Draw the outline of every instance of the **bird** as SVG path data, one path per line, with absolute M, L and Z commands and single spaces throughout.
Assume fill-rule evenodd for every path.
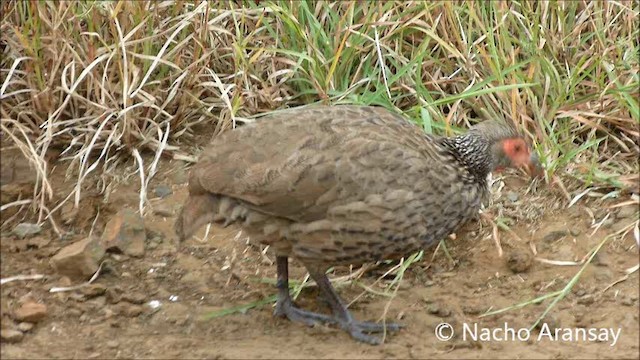
M 380 106 L 342 105 L 315 105 L 278 111 L 215 137 L 203 151 L 189 173 L 188 194 L 174 225 L 179 242 L 187 240 L 203 225 L 214 222 L 227 226 L 235 222 L 249 237 L 250 243 L 268 245 L 274 253 L 277 272 L 277 297 L 274 315 L 310 326 L 319 323 L 339 326 L 358 341 L 374 345 L 383 341 L 373 333 L 401 330 L 400 324 L 358 321 L 350 313 L 326 276 L 329 267 L 397 259 L 436 244 L 478 214 L 489 194 L 488 176 L 491 172 L 521 167 L 530 172 L 538 166 L 535 154 L 523 135 L 503 120 L 485 120 L 474 124 L 465 134 L 448 137 L 429 134 L 400 114 Z M 304 310 L 295 305 L 289 293 L 288 270 L 290 256 L 304 266 L 330 305 L 332 316 Z

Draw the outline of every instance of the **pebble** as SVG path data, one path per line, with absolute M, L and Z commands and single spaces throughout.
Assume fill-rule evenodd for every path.
M 82 292 L 85 297 L 91 298 L 101 296 L 105 294 L 107 289 L 108 288 L 104 285 L 100 284 L 92 284 L 90 285 L 82 288 Z
M 121 210 L 112 217 L 109 220 L 105 226 L 104 231 L 101 237 L 101 244 L 107 250 L 115 250 L 123 253 L 129 256 L 138 257 L 142 257 L 145 252 L 146 231 L 143 218 L 132 209 L 126 208 Z
M 32 302 L 28 302 L 24 304 L 14 312 L 14 316 L 16 320 L 29 322 L 36 323 L 43 319 L 47 314 L 47 309 L 46 305 L 39 303 Z
M 133 304 L 142 304 L 146 301 L 146 297 L 143 293 L 135 292 L 133 293 L 127 293 L 123 294 L 122 299 L 123 300 Z
M 174 214 L 173 210 L 170 206 L 162 204 L 158 204 L 160 205 L 156 205 L 153 209 L 154 214 L 163 217 L 172 217 Z
M 510 252 L 506 259 L 508 268 L 514 273 L 520 273 L 525 272 L 529 270 L 533 263 L 533 257 L 528 250 L 521 249 L 517 249 Z
M 620 219 L 635 217 L 637 218 L 638 214 L 638 208 L 635 206 L 623 206 L 625 207 L 621 207 L 616 216 L 619 220 Z
M 12 231 L 14 235 L 15 235 L 20 238 L 30 237 L 37 234 L 41 232 L 42 229 L 40 225 L 31 223 L 21 223 L 17 225 L 16 225 Z
M 105 252 L 105 250 L 98 241 L 97 238 L 89 237 L 64 247 L 54 256 L 50 260 L 51 266 L 60 274 L 76 280 L 88 280 L 97 270 L 101 260 Z
M 482 307 L 478 304 L 467 304 L 462 307 L 462 309 L 465 314 L 472 315 L 477 315 L 481 313 L 482 311 Z
M 106 344 L 107 347 L 114 349 L 118 347 L 119 347 L 119 343 L 117 341 L 113 340 L 109 341 Z
M 604 269 L 600 269 L 595 275 L 596 280 L 602 282 L 606 282 L 610 281 L 613 277 L 612 273 L 609 269 L 605 268 Z M 598 264 L 595 265 L 602 266 L 604 265 Z
M 183 184 L 187 182 L 189 174 L 182 164 L 176 164 L 176 169 L 172 176 L 172 182 L 178 184 Z M 179 162 L 182 163 L 184 162 Z
M 569 234 L 569 232 L 565 230 L 555 230 L 557 231 L 552 231 L 548 233 L 548 234 L 544 236 L 543 241 L 550 242 L 556 241 L 557 240 Z
M 120 287 L 114 286 L 116 287 L 111 287 L 106 290 L 105 295 L 107 302 L 112 303 L 110 304 L 115 304 L 119 303 L 122 299 L 123 293 L 122 289 Z
M 137 317 L 143 313 L 144 311 L 143 307 L 142 307 L 138 305 L 132 305 L 128 306 L 124 306 L 120 307 L 120 313 L 126 316 L 131 317 Z
M 68 316 L 77 318 L 81 317 L 83 313 L 80 309 L 74 308 L 67 310 L 67 314 Z
M 548 324 L 546 325 L 551 329 L 559 328 L 560 326 L 560 322 L 557 316 L 551 314 L 547 314 L 536 326 L 537 329 L 541 329 L 544 324 Z
M 154 192 L 157 197 L 164 198 L 172 194 L 173 193 L 171 188 L 168 186 L 164 184 L 159 184 L 154 190 Z
M 510 191 L 506 194 L 509 201 L 513 202 L 517 202 L 519 198 L 519 196 L 516 192 Z
M 22 332 L 28 332 L 32 330 L 34 326 L 34 324 L 32 323 L 26 322 L 22 322 L 18 324 L 18 330 L 20 330 Z
M 16 343 L 22 341 L 24 334 L 21 332 L 17 330 L 9 329 L 2 329 L 0 332 L 0 336 L 4 342 L 11 343 Z
M 625 306 L 633 306 L 634 304 L 634 300 L 629 297 L 624 297 L 626 298 L 622 299 L 621 304 Z
M 588 294 L 590 295 L 585 295 L 579 298 L 577 301 L 578 304 L 589 305 L 593 304 L 595 301 L 593 295 Z

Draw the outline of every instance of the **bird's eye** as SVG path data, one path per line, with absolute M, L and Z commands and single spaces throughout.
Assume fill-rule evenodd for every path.
M 516 144 L 514 148 L 515 152 L 520 152 L 522 150 L 522 146 L 520 144 Z

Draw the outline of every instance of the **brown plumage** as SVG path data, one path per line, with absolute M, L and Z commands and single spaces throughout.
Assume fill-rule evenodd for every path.
M 201 226 L 209 222 L 238 223 L 248 234 L 252 242 L 270 245 L 277 257 L 279 293 L 276 314 L 311 325 L 317 321 L 336 323 L 359 340 L 377 345 L 379 339 L 363 333 L 384 330 L 381 324 L 354 321 L 324 275 L 329 267 L 398 258 L 438 242 L 476 214 L 487 194 L 486 176 L 493 170 L 530 164 L 530 149 L 524 140 L 511 128 L 497 121 L 482 121 L 464 135 L 450 138 L 431 136 L 402 117 L 383 108 L 362 106 L 316 106 L 279 112 L 219 136 L 202 154 L 197 164 L 192 168 L 189 183 L 189 196 L 176 223 L 176 232 L 181 240 L 188 238 Z M 303 263 L 329 300 L 334 313 L 333 317 L 300 310 L 292 304 L 288 291 L 287 259 L 290 255 Z M 398 329 L 392 323 L 387 329 Z

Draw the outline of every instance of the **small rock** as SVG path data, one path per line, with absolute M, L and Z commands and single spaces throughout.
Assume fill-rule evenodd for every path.
M 146 237 L 146 232 L 142 217 L 130 209 L 123 209 L 110 219 L 106 225 L 100 241 L 106 250 L 116 250 L 124 253 L 130 256 L 139 257 L 143 256 L 145 251 L 144 244 Z
M 99 284 L 91 284 L 87 286 L 86 286 L 81 289 L 82 294 L 88 298 L 92 298 L 104 295 L 106 292 L 107 288 L 105 285 Z
M 144 311 L 143 307 L 142 307 L 138 305 L 132 305 L 124 308 L 123 314 L 129 317 L 136 317 L 143 313 Z
M 170 217 L 174 216 L 174 214 L 173 210 L 170 206 L 162 204 L 157 204 L 159 205 L 154 206 L 153 210 L 154 214 L 163 217 Z
M 34 326 L 34 324 L 29 322 L 22 322 L 18 324 L 18 330 L 19 330 L 24 333 L 24 332 L 28 332 L 32 330 Z
M 52 240 L 50 236 L 37 236 L 27 240 L 26 246 L 28 250 L 30 248 L 37 249 L 43 248 L 48 245 L 51 241 Z
M 428 306 L 430 307 L 426 310 L 431 314 L 437 315 L 440 311 L 440 307 L 439 306 L 434 304 L 435 305 Z
M 543 241 L 548 242 L 552 242 L 557 240 L 569 234 L 569 232 L 565 230 L 555 230 L 557 231 L 552 231 L 548 233 L 548 234 L 544 236 Z
M 516 192 L 510 191 L 506 194 L 506 195 L 509 200 L 509 201 L 513 202 L 517 202 L 519 198 L 519 196 Z
M 61 218 L 64 224 L 66 225 L 70 225 L 76 218 L 79 212 L 79 208 L 75 207 L 75 204 L 72 202 L 67 202 L 66 204 L 62 206 L 61 211 Z
M 172 189 L 168 186 L 164 184 L 159 184 L 154 190 L 154 192 L 157 197 L 164 198 L 172 194 Z
M 107 289 L 105 295 L 107 301 L 112 304 L 116 304 L 120 302 L 121 301 L 123 296 L 123 292 L 121 288 L 120 288 L 116 286 Z
M 576 229 L 570 229 L 569 231 L 572 236 L 577 237 L 581 234 L 581 231 Z
M 478 304 L 467 304 L 462 307 L 462 309 L 465 314 L 472 315 L 476 315 L 480 314 L 483 310 L 482 306 L 481 306 Z
M 90 237 L 67 246 L 61 249 L 50 261 L 53 268 L 60 274 L 79 280 L 86 280 L 96 272 L 99 266 L 100 261 L 106 251 L 95 237 Z
M 46 305 L 39 303 L 33 302 L 29 302 L 24 304 L 14 312 L 14 318 L 19 321 L 23 321 L 35 323 L 43 319 L 47 314 L 47 309 Z
M 181 164 L 177 166 L 175 171 L 172 176 L 172 183 L 178 184 L 182 184 L 187 183 L 189 174 L 182 164 L 185 164 L 182 162 L 180 162 Z
M 596 280 L 602 282 L 607 282 L 612 280 L 613 276 L 612 272 L 609 269 L 605 268 L 604 269 L 600 269 L 596 272 L 595 276 Z M 599 266 L 603 266 L 598 264 L 597 264 Z
M 585 295 L 579 298 L 577 301 L 578 304 L 589 305 L 593 304 L 595 301 L 593 295 L 587 294 L 589 295 Z
M 24 336 L 22 332 L 16 330 L 10 329 L 2 329 L 0 332 L 0 336 L 3 341 L 9 343 L 16 343 L 20 342 L 23 338 Z
M 31 223 L 20 223 L 12 230 L 13 234 L 20 238 L 30 237 L 37 234 L 41 232 L 42 229 L 40 225 Z
M 133 304 L 142 304 L 146 301 L 146 297 L 144 294 L 140 293 L 126 293 L 122 295 L 122 300 L 126 301 Z
M 622 299 L 621 304 L 625 306 L 632 306 L 634 305 L 634 301 L 630 297 L 626 297 Z
M 537 329 L 541 329 L 544 324 L 547 324 L 548 328 L 553 329 L 561 327 L 559 326 L 561 325 L 557 316 L 551 314 L 547 314 L 536 326 Z
M 619 219 L 632 218 L 632 217 L 636 219 L 638 218 L 638 207 L 634 205 L 630 206 L 625 206 L 621 207 L 616 216 Z
M 581 297 L 585 295 L 586 295 L 586 290 L 585 290 L 581 288 L 580 289 L 576 289 L 574 292 L 577 297 Z
M 110 340 L 112 341 L 107 341 L 106 346 L 110 348 L 114 349 L 118 347 L 119 347 L 119 343 L 116 341 L 114 340 Z
M 531 254 L 528 250 L 521 249 L 517 249 L 510 252 L 507 258 L 507 265 L 513 273 L 518 273 L 525 272 L 529 270 L 533 262 L 533 258 Z
M 69 309 L 66 313 L 69 317 L 74 318 L 80 318 L 83 314 L 83 313 L 80 309 L 72 308 L 73 309 Z
M 89 355 L 88 356 L 89 359 L 94 359 L 99 358 L 101 357 L 101 353 L 97 352 L 95 352 Z
M 104 319 L 111 319 L 115 314 L 115 312 L 109 308 L 104 308 L 103 311 L 104 315 Z

